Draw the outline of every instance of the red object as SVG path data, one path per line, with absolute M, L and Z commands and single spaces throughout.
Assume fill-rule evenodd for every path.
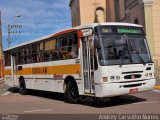
M 138 92 L 138 88 L 133 88 L 135 89 L 131 89 L 130 88 L 129 93 L 137 93 Z

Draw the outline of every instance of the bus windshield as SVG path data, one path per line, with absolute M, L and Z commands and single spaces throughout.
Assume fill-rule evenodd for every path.
M 145 35 L 138 35 L 128 34 L 124 35 L 120 34 L 115 35 L 104 34 L 100 34 L 98 38 L 102 39 L 100 40 L 99 41 L 101 42 L 100 47 L 97 48 L 100 64 L 101 65 L 117 65 L 134 64 L 143 64 L 152 62 L 150 54 L 145 37 Z

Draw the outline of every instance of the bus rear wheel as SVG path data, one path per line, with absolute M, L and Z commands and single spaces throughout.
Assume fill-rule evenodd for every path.
M 79 97 L 78 90 L 75 84 L 73 83 L 75 82 L 69 81 L 68 81 L 66 85 L 66 89 L 64 94 L 64 98 L 65 102 L 72 103 L 72 104 L 76 104 L 78 101 Z
M 25 95 L 27 94 L 27 91 L 24 79 L 21 78 L 19 81 L 19 90 L 20 94 Z

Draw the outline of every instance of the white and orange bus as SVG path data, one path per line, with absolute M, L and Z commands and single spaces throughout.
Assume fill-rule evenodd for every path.
M 88 25 L 80 26 L 62 31 L 57 33 L 53 34 L 22 44 L 9 48 L 4 51 L 5 59 L 5 81 L 7 85 L 19 87 L 20 94 L 26 94 L 28 89 L 31 89 L 64 93 L 65 100 L 71 103 L 76 103 L 78 99 L 79 95 L 93 96 L 96 97 L 109 97 L 145 91 L 153 89 L 155 84 L 154 69 L 154 64 L 151 57 L 147 43 L 146 37 L 144 32 L 142 26 L 133 24 L 123 23 L 95 23 Z

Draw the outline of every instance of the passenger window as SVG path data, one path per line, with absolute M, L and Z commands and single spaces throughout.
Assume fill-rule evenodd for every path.
M 48 61 L 57 60 L 58 56 L 57 55 L 57 46 L 56 48 L 57 44 L 57 39 L 53 38 L 52 39 L 52 40 L 47 41 L 45 44 L 45 52 L 44 53 L 45 61 Z
M 67 46 L 68 44 L 68 35 L 66 35 L 62 37 L 62 46 Z
M 78 56 L 78 40 L 77 33 L 71 33 L 67 35 L 65 35 L 62 39 L 62 47 L 59 47 L 59 56 L 61 56 L 61 59 L 71 59 L 79 57 Z
M 77 45 L 78 43 L 78 37 L 76 33 L 74 35 L 74 44 Z
M 74 37 L 71 33 L 71 35 L 69 35 L 69 44 L 67 45 L 71 46 L 74 42 Z

